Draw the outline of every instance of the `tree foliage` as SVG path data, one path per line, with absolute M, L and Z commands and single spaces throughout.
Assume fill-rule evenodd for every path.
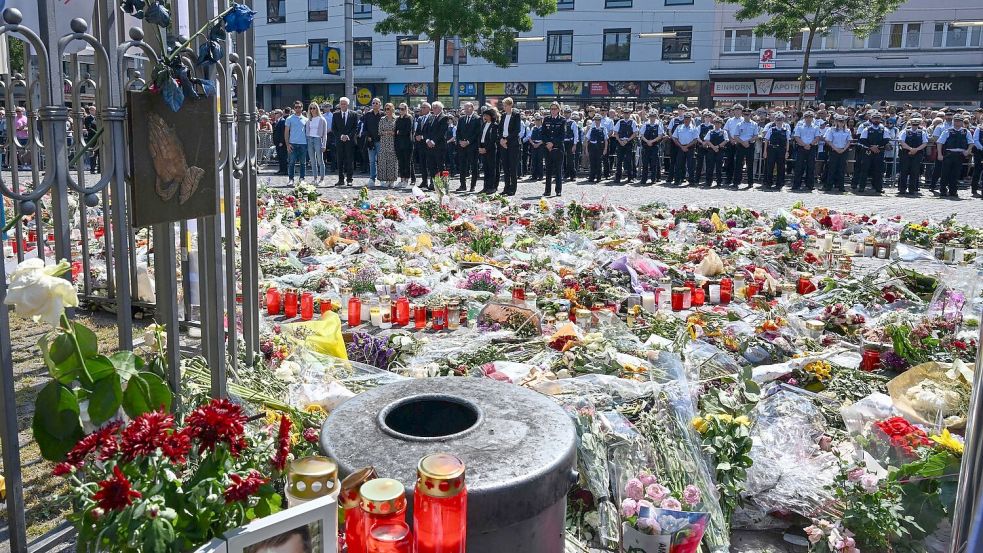
M 511 61 L 515 33 L 531 31 L 533 27 L 533 14 L 541 17 L 556 12 L 557 0 L 498 0 L 491 2 L 484 0 L 374 0 L 374 4 L 388 15 L 375 26 L 376 31 L 385 34 L 404 34 L 423 35 L 435 45 L 434 66 L 434 85 L 431 94 L 435 94 L 443 39 L 459 36 L 462 49 L 466 48 L 469 54 L 485 59 L 501 67 L 506 67 Z
M 8 35 L 6 38 L 8 46 L 9 62 L 9 66 L 11 73 L 19 73 L 23 74 L 25 70 L 25 51 L 24 42 L 18 39 Z

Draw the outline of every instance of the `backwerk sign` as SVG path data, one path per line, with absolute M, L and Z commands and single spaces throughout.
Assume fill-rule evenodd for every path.
M 970 100 L 981 97 L 981 79 L 974 77 L 946 77 L 918 78 L 907 77 L 891 78 L 867 78 L 866 82 L 865 97 L 869 100 L 945 100 L 949 101 Z

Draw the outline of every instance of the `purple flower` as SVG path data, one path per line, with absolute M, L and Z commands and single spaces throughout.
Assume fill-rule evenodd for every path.
M 909 367 L 909 363 L 903 358 L 892 350 L 884 352 L 881 356 L 881 361 L 884 367 L 890 370 L 897 371 L 903 370 Z
M 694 506 L 700 503 L 701 497 L 701 492 L 696 486 L 692 485 L 687 485 L 684 490 L 682 496 L 684 502 L 690 506 Z
M 632 477 L 625 485 L 625 495 L 630 498 L 636 501 L 642 500 L 645 492 L 641 480 Z
M 622 502 L 621 508 L 622 516 L 626 518 L 634 516 L 638 513 L 638 505 L 636 501 L 630 498 L 625 498 Z
M 641 481 L 646 487 L 650 486 L 658 482 L 655 476 L 649 473 L 641 473 L 638 477 Z
M 660 505 L 662 509 L 674 510 L 678 511 L 682 509 L 680 501 L 673 497 L 668 497 L 663 499 Z

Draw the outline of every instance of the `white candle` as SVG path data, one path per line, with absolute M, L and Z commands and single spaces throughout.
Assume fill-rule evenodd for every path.
M 710 303 L 716 305 L 721 303 L 720 295 L 720 284 L 710 284 L 708 288 L 709 290 L 709 299 Z
M 657 306 L 656 302 L 659 291 L 657 289 L 656 291 L 643 293 L 642 296 L 642 305 L 644 310 L 653 313 L 656 311 Z
M 369 311 L 370 313 L 370 321 L 373 326 L 377 327 L 381 327 L 382 323 L 382 318 L 381 311 L 379 307 L 371 307 Z

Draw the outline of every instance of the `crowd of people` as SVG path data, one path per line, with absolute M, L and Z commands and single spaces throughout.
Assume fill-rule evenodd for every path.
M 373 99 L 369 108 L 356 112 L 348 98 L 341 98 L 337 105 L 295 102 L 291 109 L 277 109 L 260 115 L 261 149 L 275 150 L 280 174 L 306 180 L 308 162 L 315 185 L 328 179 L 328 169 L 337 176 L 336 186 L 351 186 L 356 165 L 369 176 L 369 187 L 405 187 L 417 184 L 432 190 L 434 177 L 446 172 L 459 182 L 456 192 L 475 192 L 480 179 L 483 193 L 515 194 L 519 178 L 544 182 L 544 195 L 561 194 L 563 183 L 586 177 L 586 182 L 636 183 L 716 187 L 809 190 L 819 188 L 835 194 L 849 189 L 856 194 L 882 194 L 888 186 L 901 195 L 917 195 L 924 186 L 940 197 L 958 197 L 958 188 L 968 182 L 973 195 L 980 194 L 983 157 L 983 107 L 973 112 L 950 109 L 918 109 L 908 106 L 827 107 L 824 103 L 804 111 L 744 107 L 739 103 L 720 111 L 691 109 L 682 104 L 670 113 L 644 107 L 602 110 L 591 106 L 582 111 L 553 102 L 547 110 L 520 110 L 510 98 L 480 108 L 468 101 L 453 113 L 438 102 L 425 102 L 414 108 Z

